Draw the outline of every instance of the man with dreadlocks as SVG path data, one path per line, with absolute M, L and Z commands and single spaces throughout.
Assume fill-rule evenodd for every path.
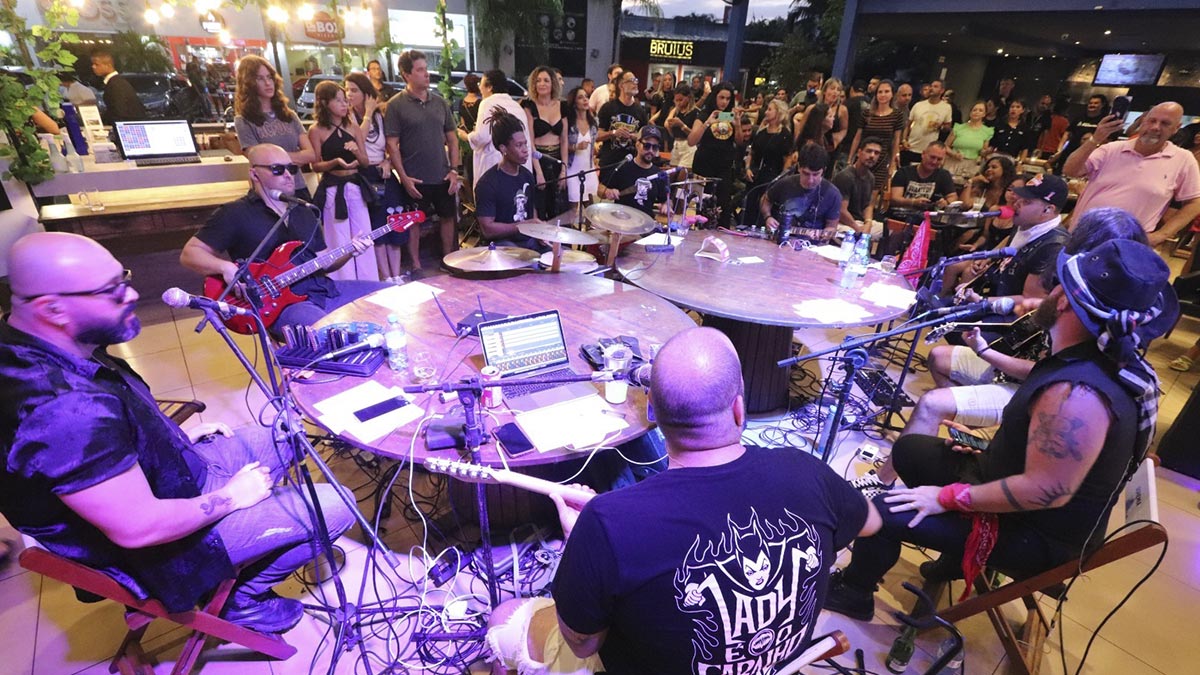
M 482 123 L 489 126 L 492 144 L 501 154 L 500 162 L 483 173 L 475 187 L 476 217 L 485 239 L 499 246 L 516 246 L 544 252 L 549 249 L 546 245 L 523 234 L 517 228 L 517 224 L 542 222 L 537 218 L 534 200 L 537 183 L 534 175 L 525 165 L 529 155 L 529 144 L 524 125 L 520 119 L 503 109 L 496 106 Z
M 987 564 L 1029 577 L 1099 547 L 1112 507 L 1124 483 L 1145 456 L 1153 436 L 1157 409 L 1157 376 L 1142 355 L 1147 344 L 1173 326 L 1179 311 L 1166 263 L 1146 245 L 1130 240 L 1111 240 L 1074 255 L 1059 253 L 1056 266 L 1060 283 L 1035 310 L 1034 321 L 1050 333 L 1051 357 L 1037 362 L 1004 411 L 1000 427 L 986 450 L 977 455 L 937 437 L 913 434 L 899 438 L 891 454 L 897 472 L 907 487 L 874 498 L 884 521 L 878 534 L 856 540 L 851 561 L 831 586 L 825 608 L 865 622 L 873 616 L 873 589 L 898 559 L 903 541 L 943 552 L 940 561 L 921 565 L 926 578 L 975 577 Z

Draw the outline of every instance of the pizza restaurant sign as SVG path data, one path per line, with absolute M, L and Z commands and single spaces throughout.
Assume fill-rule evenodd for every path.
M 692 41 L 680 40 L 650 39 L 649 57 L 654 58 L 671 59 L 685 61 L 692 61 L 694 50 L 694 44 Z
M 307 37 L 324 42 L 333 42 L 343 38 L 344 34 L 340 19 L 324 11 L 316 11 L 312 19 L 304 22 L 304 32 Z

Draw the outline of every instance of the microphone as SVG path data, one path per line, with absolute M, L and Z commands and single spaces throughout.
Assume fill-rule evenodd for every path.
M 225 317 L 238 316 L 253 316 L 254 312 L 250 309 L 239 307 L 223 302 L 218 302 L 207 297 L 192 295 L 177 287 L 173 287 L 166 290 L 162 295 L 162 301 L 167 305 L 174 308 L 188 308 L 204 310 L 210 309 Z
M 664 171 L 660 171 L 655 175 L 649 178 L 650 180 L 669 179 L 673 175 L 683 170 L 685 168 L 680 166 L 681 167 L 675 167 Z
M 943 316 L 951 314 L 984 313 L 991 313 L 1003 315 L 1011 313 L 1015 307 L 1015 300 L 1009 297 L 987 299 L 974 303 L 962 305 L 942 307 L 931 311 L 933 316 Z
M 614 174 L 618 170 L 625 164 L 633 160 L 633 154 L 626 154 L 625 157 L 618 162 L 613 169 Z
M 317 206 L 294 195 L 277 190 L 267 190 L 268 196 L 278 201 L 286 203 L 305 207 L 318 210 Z
M 645 363 L 643 364 L 629 368 L 619 373 L 619 378 L 627 381 L 632 385 L 649 388 L 650 387 L 652 378 L 652 363 Z
M 924 212 L 924 216 L 929 217 L 934 217 L 947 216 L 959 218 L 965 220 L 973 220 L 998 216 L 1005 219 L 1011 219 L 1014 215 L 1013 209 L 1007 206 L 1001 206 L 998 210 L 983 212 L 934 211 L 928 211 Z
M 378 333 L 373 333 L 364 340 L 348 345 L 323 355 L 314 361 L 313 363 L 339 358 L 343 356 L 365 350 L 378 348 L 383 346 L 385 341 L 383 335 Z
M 546 159 L 555 163 L 561 166 L 563 163 L 560 159 L 544 154 L 537 150 L 533 150 L 531 153 L 532 158 L 540 160 L 541 159 Z
M 944 260 L 945 263 L 950 263 L 966 261 L 981 260 L 1010 257 L 1015 256 L 1018 250 L 1013 247 L 1005 247 L 998 249 L 991 249 L 982 251 L 978 251 L 950 258 Z

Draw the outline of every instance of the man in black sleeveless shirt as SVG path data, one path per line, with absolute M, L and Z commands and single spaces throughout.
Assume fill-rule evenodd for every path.
M 895 443 L 892 459 L 906 487 L 875 498 L 885 524 L 877 535 L 857 539 L 852 560 L 831 586 L 825 607 L 860 621 L 873 616 L 873 588 L 898 559 L 903 541 L 943 551 L 940 562 L 921 566 L 926 577 L 952 578 L 958 572 L 971 579 L 988 564 L 1020 577 L 1035 574 L 1076 557 L 1100 543 L 1111 510 L 1126 476 L 1143 459 L 1152 438 L 1157 408 L 1157 377 L 1138 351 L 1172 326 L 1179 313 L 1166 264 L 1148 246 L 1130 240 L 1112 240 L 1071 257 L 1061 253 L 1056 264 L 1060 282 L 1035 311 L 1035 321 L 1051 333 L 1052 355 L 1036 365 L 1006 408 L 999 431 L 981 454 L 933 436 L 907 435 Z

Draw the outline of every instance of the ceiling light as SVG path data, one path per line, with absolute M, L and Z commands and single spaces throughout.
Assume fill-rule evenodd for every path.
M 143 15 L 144 19 L 147 24 L 154 25 L 160 21 L 160 17 L 158 13 L 153 9 L 147 8 Z
M 315 9 L 313 5 L 306 2 L 297 9 L 297 17 L 302 21 L 308 21 L 312 20 L 315 14 Z
M 1079 45 L 1082 43 L 1078 40 L 1074 42 L 1075 45 Z
M 1003 54 L 1004 52 L 1003 48 L 1000 48 L 996 50 L 998 54 Z
M 272 5 L 267 8 L 266 15 L 269 20 L 278 23 L 286 23 L 288 20 L 288 14 L 286 10 L 277 5 Z
M 1111 35 L 1113 31 L 1109 30 L 1105 30 L 1104 33 L 1104 35 Z
M 161 16 L 168 19 L 175 17 L 175 9 L 171 4 L 164 3 L 159 7 L 158 11 Z

